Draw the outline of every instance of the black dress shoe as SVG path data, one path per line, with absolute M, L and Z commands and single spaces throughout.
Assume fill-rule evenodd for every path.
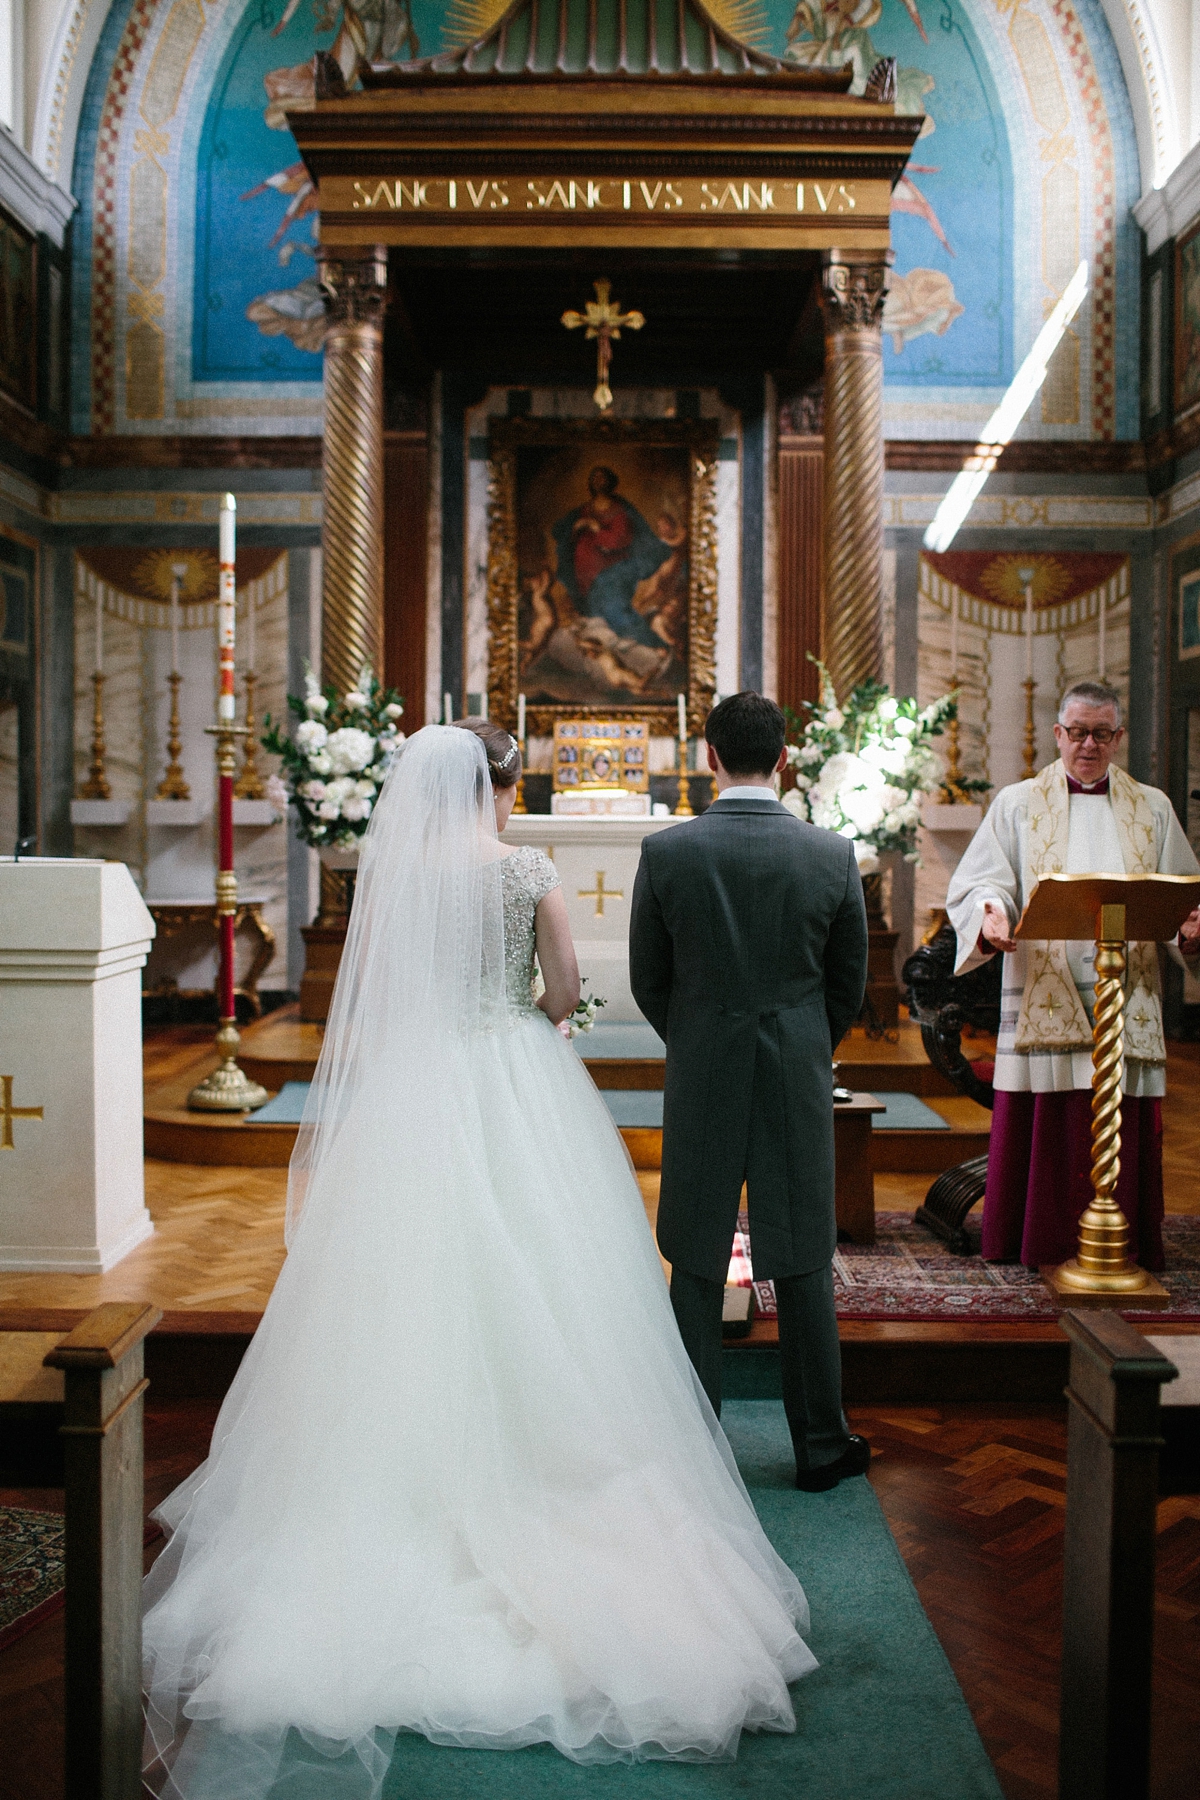
M 835 1461 L 812 1470 L 797 1470 L 796 1487 L 804 1492 L 823 1492 L 831 1489 L 844 1479 L 866 1474 L 871 1458 L 871 1448 L 868 1441 L 860 1435 L 850 1434 L 847 1450 Z

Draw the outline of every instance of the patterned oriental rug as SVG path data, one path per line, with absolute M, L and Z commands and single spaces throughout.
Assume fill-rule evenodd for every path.
M 65 1579 L 65 1519 L 61 1513 L 0 1506 L 0 1651 L 62 1605 Z
M 957 1256 L 902 1211 L 877 1212 L 877 1242 L 871 1246 L 839 1243 L 833 1265 L 838 1317 L 866 1321 L 1054 1321 L 1058 1312 L 1038 1273 L 1018 1264 L 986 1263 L 980 1255 Z M 1126 1318 L 1200 1324 L 1200 1216 L 1169 1214 L 1164 1223 L 1167 1269 L 1158 1277 L 1171 1295 L 1168 1309 L 1140 1313 L 1135 1305 L 1120 1309 Z M 771 1282 L 752 1283 L 747 1213 L 742 1212 L 728 1279 L 736 1285 L 754 1285 L 756 1315 L 773 1318 L 777 1311 Z

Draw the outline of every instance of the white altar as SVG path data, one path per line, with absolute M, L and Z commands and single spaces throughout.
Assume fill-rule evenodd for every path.
M 0 1270 L 96 1273 L 108 1270 L 154 1230 L 143 1200 L 141 973 L 156 929 L 125 864 L 79 859 L 24 859 L 0 858 Z
M 590 991 L 607 1001 L 601 1018 L 606 1025 L 643 1020 L 630 992 L 628 965 L 629 914 L 643 838 L 680 822 L 671 817 L 568 817 L 539 814 L 512 815 L 502 838 L 507 845 L 536 845 L 552 858 L 561 878 L 580 969 Z

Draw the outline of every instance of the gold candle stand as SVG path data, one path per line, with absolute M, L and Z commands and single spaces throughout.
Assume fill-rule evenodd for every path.
M 1078 1255 L 1046 1276 L 1056 1297 L 1075 1305 L 1089 1296 L 1099 1305 L 1135 1293 L 1140 1308 L 1167 1305 L 1168 1296 L 1161 1284 L 1128 1257 L 1129 1224 L 1114 1197 L 1120 1170 L 1122 1080 L 1124 1060 L 1124 981 L 1126 965 L 1126 907 L 1122 904 L 1104 905 L 1099 909 L 1095 961 L 1096 972 L 1093 1041 L 1091 1202 L 1080 1219 Z
M 255 736 L 255 694 L 257 678 L 253 671 L 248 670 L 243 677 L 246 695 L 246 720 L 242 770 L 234 788 L 234 798 L 252 800 L 262 799 L 265 795 L 265 785 L 257 765 L 257 742 Z
M 694 810 L 690 802 L 689 783 L 689 773 L 687 767 L 687 739 L 681 738 L 678 745 L 679 789 L 678 801 L 673 816 L 694 817 Z
M 1033 677 L 1027 677 L 1023 683 L 1026 699 L 1026 709 L 1024 743 L 1024 778 L 1032 778 L 1036 773 L 1036 739 L 1034 719 L 1034 695 L 1037 685 Z
M 524 792 L 525 768 L 528 739 L 528 730 L 526 736 L 524 742 L 518 742 L 518 748 L 521 761 L 521 773 L 517 785 L 517 790 L 513 808 L 513 814 L 527 814 L 527 808 Z
M 190 788 L 185 778 L 179 759 L 182 743 L 180 734 L 179 693 L 182 678 L 178 671 L 173 669 L 167 676 L 171 691 L 171 700 L 167 739 L 168 761 L 164 775 L 156 791 L 156 799 L 186 801 L 190 799 Z
M 93 675 L 94 697 L 92 751 L 89 779 L 80 789 L 79 798 L 93 800 L 108 800 L 112 795 L 106 772 L 106 747 L 103 705 L 103 686 L 105 677 L 98 668 Z
M 246 735 L 247 728 L 226 720 L 205 729 L 216 738 L 216 759 L 218 778 L 218 866 L 215 877 L 216 922 L 220 936 L 219 1006 L 220 1020 L 215 1045 L 222 1062 L 189 1092 L 187 1103 L 189 1109 L 222 1112 L 245 1112 L 264 1105 L 268 1097 L 267 1091 L 243 1072 L 236 1060 L 240 1039 L 235 1017 L 234 948 L 237 908 L 237 879 L 233 867 L 233 834 L 232 809 L 237 737 Z
M 970 796 L 962 787 L 962 774 L 959 743 L 959 722 L 956 714 L 947 724 L 947 735 L 949 742 L 946 772 L 941 787 L 942 800 L 947 804 L 959 804 L 969 802 Z

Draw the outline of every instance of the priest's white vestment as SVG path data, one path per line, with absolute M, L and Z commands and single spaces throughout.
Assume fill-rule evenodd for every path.
M 1004 960 L 1001 1018 L 994 1081 L 997 1103 L 993 1121 L 984 1225 L 984 1253 L 1000 1260 L 1055 1261 L 1074 1253 L 1074 1219 L 1086 1204 L 1094 969 L 1092 943 L 1042 944 L 1022 941 Z M 946 907 L 958 939 L 957 972 L 965 972 L 993 953 L 981 939 L 985 902 L 995 904 L 1013 929 L 1036 880 L 1047 873 L 1156 872 L 1192 875 L 1200 866 L 1166 795 L 1137 782 L 1113 764 L 1107 779 L 1088 791 L 1071 782 L 1061 761 L 998 793 L 951 880 Z M 1129 945 L 1123 1126 L 1126 1143 L 1119 1199 L 1136 1227 L 1140 1186 L 1147 1253 L 1156 1262 L 1162 1203 L 1158 1107 L 1136 1114 L 1129 1102 L 1158 1101 L 1165 1092 L 1165 1049 L 1156 945 Z M 1074 1105 L 1034 1108 L 1034 1097 L 1079 1095 Z

